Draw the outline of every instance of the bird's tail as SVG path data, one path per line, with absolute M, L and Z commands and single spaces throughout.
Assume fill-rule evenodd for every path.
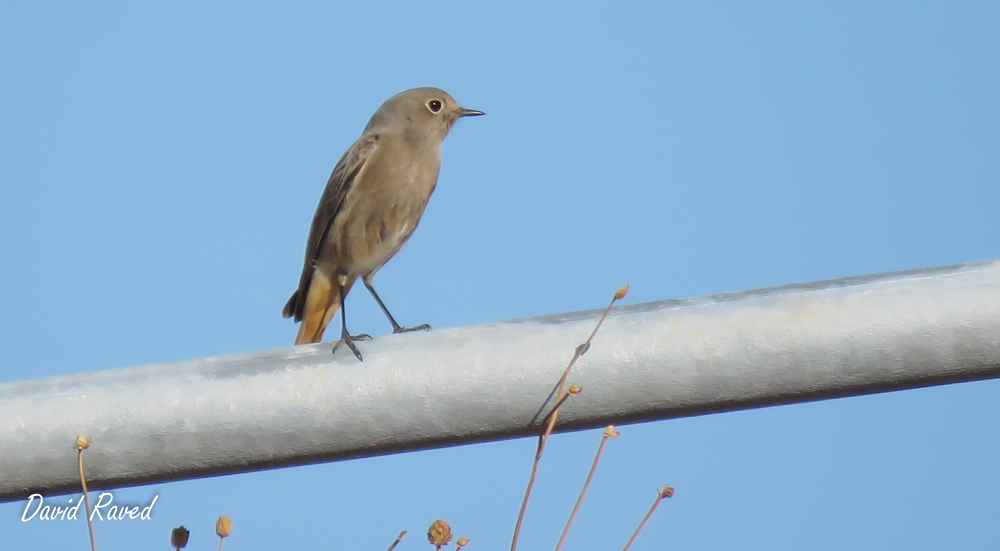
M 341 305 L 339 286 L 334 285 L 332 281 L 320 272 L 316 271 L 311 279 L 308 292 L 302 312 L 302 319 L 295 343 L 296 345 L 320 342 L 327 326 Z M 297 291 L 290 301 L 301 299 Z

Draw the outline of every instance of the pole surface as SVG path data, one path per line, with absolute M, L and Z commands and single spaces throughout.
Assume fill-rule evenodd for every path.
M 534 435 L 542 417 L 539 412 L 575 349 L 591 331 L 601 311 L 594 310 L 379 337 L 364 343 L 364 364 L 344 349 L 332 354 L 327 343 L 0 384 L 0 501 L 22 500 L 35 491 L 47 495 L 79 491 L 74 442 L 78 434 L 90 436 L 94 444 L 85 452 L 89 487 L 98 489 L 200 477 Z M 1000 260 L 616 307 L 568 379 L 585 389 L 562 407 L 558 428 L 565 430 L 687 416 L 1000 377 Z

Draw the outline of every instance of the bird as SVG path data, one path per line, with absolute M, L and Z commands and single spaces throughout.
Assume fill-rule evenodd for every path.
M 345 344 L 361 362 L 363 357 L 354 342 L 371 339 L 368 335 L 350 335 L 346 324 L 345 299 L 356 280 L 360 278 L 390 322 L 394 333 L 430 329 L 427 324 L 406 328 L 398 324 L 374 289 L 372 281 L 379 269 L 399 251 L 416 228 L 439 178 L 441 144 L 457 120 L 464 117 L 484 115 L 483 111 L 464 108 L 444 90 L 432 87 L 420 87 L 403 91 L 386 100 L 371 117 L 358 140 L 351 145 L 336 164 L 319 201 L 308 235 L 304 263 L 298 286 L 283 309 L 282 316 L 301 323 L 294 344 L 318 343 L 338 308 L 341 313 L 341 335 L 332 352 Z

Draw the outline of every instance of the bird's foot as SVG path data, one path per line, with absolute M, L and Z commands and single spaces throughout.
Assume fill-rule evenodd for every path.
M 335 352 L 342 345 L 346 345 L 352 352 L 356 356 L 358 360 L 363 362 L 363 358 L 357 347 L 354 343 L 360 341 L 370 340 L 373 338 L 369 334 L 349 335 L 345 329 L 342 333 L 341 339 L 336 342 L 333 347 L 331 352 Z
M 410 327 L 395 326 L 393 329 L 393 334 L 400 333 L 419 331 L 429 331 L 432 327 L 428 324 L 421 324 L 421 325 Z

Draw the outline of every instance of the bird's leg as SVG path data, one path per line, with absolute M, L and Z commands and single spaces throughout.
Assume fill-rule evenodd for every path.
M 406 328 L 399 325 L 390 313 L 374 289 L 370 281 L 365 278 L 364 284 L 376 301 L 392 325 L 393 327 L 393 334 L 398 333 L 416 331 L 422 330 L 426 331 L 432 328 L 427 324 L 422 324 L 417 326 Z
M 363 362 L 363 358 L 354 342 L 364 340 L 371 340 L 371 336 L 365 334 L 361 334 L 353 336 L 349 334 L 346 325 L 346 295 L 344 282 L 342 280 L 339 285 L 341 305 L 340 306 L 342 316 L 342 326 L 341 339 L 334 344 L 332 352 L 335 352 L 342 344 L 346 344 L 359 361 Z

